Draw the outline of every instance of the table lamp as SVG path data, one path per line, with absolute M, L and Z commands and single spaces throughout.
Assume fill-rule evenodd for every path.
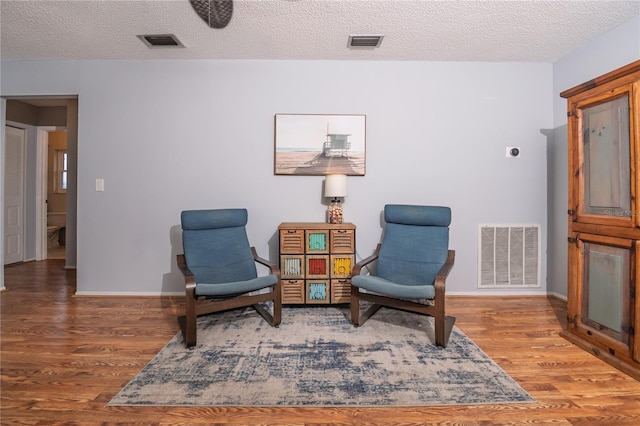
M 328 209 L 328 223 L 334 223 L 339 224 L 343 222 L 343 210 L 339 199 L 347 196 L 347 176 L 342 174 L 325 175 L 324 197 L 332 199 Z

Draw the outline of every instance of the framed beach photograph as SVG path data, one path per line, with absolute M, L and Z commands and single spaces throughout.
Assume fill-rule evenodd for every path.
M 275 114 L 275 139 L 274 174 L 279 175 L 314 175 L 343 174 L 353 176 L 365 176 L 365 164 L 366 116 L 361 114 Z

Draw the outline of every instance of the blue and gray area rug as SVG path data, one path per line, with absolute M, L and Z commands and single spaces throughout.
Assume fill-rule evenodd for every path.
M 284 307 L 283 321 L 279 328 L 271 328 L 255 310 L 248 308 L 198 318 L 198 345 L 192 350 L 185 349 L 180 331 L 111 401 L 108 405 L 203 406 L 423 406 L 472 404 L 532 403 L 536 401 L 455 326 L 447 348 L 433 346 L 433 318 L 383 308 L 361 327 L 353 328 L 348 319 L 348 307 L 315 306 L 311 307 Z

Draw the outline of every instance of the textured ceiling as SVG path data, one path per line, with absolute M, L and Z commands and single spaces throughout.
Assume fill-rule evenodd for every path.
M 3 60 L 111 59 L 283 59 L 481 61 L 553 62 L 578 47 L 640 14 L 640 1 L 533 1 L 345 0 L 235 0 L 231 23 L 224 29 L 210 29 L 197 15 L 187 0 L 88 0 L 80 1 L 48 0 L 0 0 L 0 55 Z M 142 34 L 161 34 L 174 33 L 187 48 L 149 49 L 136 36 Z M 347 49 L 348 34 L 384 34 L 384 39 L 380 48 L 372 50 Z

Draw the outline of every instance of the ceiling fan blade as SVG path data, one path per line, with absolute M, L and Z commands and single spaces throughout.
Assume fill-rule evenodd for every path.
M 206 22 L 209 27 L 219 29 L 227 26 L 231 19 L 233 11 L 233 4 L 232 0 L 189 0 L 196 13 Z

